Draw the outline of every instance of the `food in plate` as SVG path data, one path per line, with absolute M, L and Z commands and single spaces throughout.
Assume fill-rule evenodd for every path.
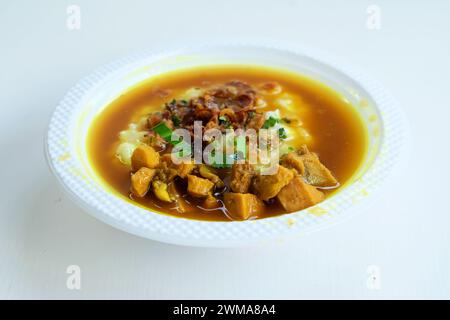
M 262 218 L 303 210 L 324 200 L 343 186 L 357 169 L 364 157 L 366 145 L 366 132 L 361 120 L 352 105 L 338 93 L 321 83 L 286 71 L 255 66 L 211 66 L 175 71 L 154 77 L 135 86 L 116 99 L 99 114 L 89 130 L 88 147 L 90 160 L 100 177 L 117 193 L 150 210 L 179 217 L 215 221 L 244 220 Z

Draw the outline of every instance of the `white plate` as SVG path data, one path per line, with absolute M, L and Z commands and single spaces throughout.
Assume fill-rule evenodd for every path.
M 344 64 L 314 50 L 290 46 L 247 44 L 209 44 L 156 53 L 146 52 L 131 56 L 106 65 L 80 81 L 67 94 L 55 110 L 49 125 L 46 146 L 47 157 L 52 170 L 74 201 L 95 217 L 119 229 L 147 238 L 175 244 L 198 246 L 231 246 L 244 245 L 291 234 L 311 232 L 359 211 L 359 205 L 387 175 L 398 158 L 404 143 L 404 123 L 402 114 L 390 96 L 379 84 Z M 86 144 L 87 131 L 92 121 L 99 112 L 129 87 L 154 75 L 181 68 L 217 64 L 250 64 L 277 67 L 300 73 L 323 82 L 342 94 L 352 103 L 363 118 L 369 134 L 369 149 L 363 164 L 350 183 L 339 192 L 318 205 L 299 212 L 254 221 L 232 222 L 213 222 L 182 219 L 145 210 L 108 191 L 108 187 L 101 183 L 99 178 L 87 159 Z

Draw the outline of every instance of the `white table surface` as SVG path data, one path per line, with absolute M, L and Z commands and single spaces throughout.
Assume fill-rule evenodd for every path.
M 450 1 L 444 1 L 326 1 L 239 1 L 235 0 L 147 1 L 31 1 L 3 0 L 0 9 L 0 144 L 1 148 L 0 187 L 0 298 L 141 298 L 158 299 L 287 298 L 450 298 L 450 224 L 449 193 L 450 59 Z M 46 166 L 43 150 L 43 137 L 52 111 L 69 87 L 97 66 L 137 50 L 199 37 L 233 38 L 279 39 L 304 44 L 335 53 L 380 80 L 398 99 L 409 120 L 413 142 L 409 166 L 391 182 L 369 208 L 352 219 L 320 232 L 258 247 L 231 249 L 208 249 L 180 247 L 158 243 L 126 234 L 96 220 L 74 205 L 62 191 Z M 69 31 L 66 26 L 68 4 L 77 4 L 81 9 L 81 30 Z M 381 30 L 366 29 L 367 7 L 375 3 L 381 10 Z M 78 265 L 81 269 L 81 290 L 69 290 L 66 286 L 68 265 Z M 377 265 L 380 281 L 377 291 L 366 284 L 369 265 Z

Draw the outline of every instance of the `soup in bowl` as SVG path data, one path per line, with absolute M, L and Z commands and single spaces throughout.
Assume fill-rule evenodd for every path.
M 50 167 L 73 200 L 94 216 L 115 227 L 148 238 L 177 244 L 203 246 L 227 246 L 240 245 L 288 234 L 309 232 L 357 212 L 358 206 L 384 178 L 396 159 L 402 142 L 403 124 L 396 105 L 382 87 L 362 74 L 322 53 L 295 47 L 285 48 L 257 45 L 212 44 L 154 54 L 146 52 L 119 60 L 102 67 L 79 82 L 59 104 L 50 122 L 46 146 Z
M 167 73 L 140 83 L 120 96 L 104 109 L 92 123 L 88 138 L 88 154 L 94 168 L 104 181 L 129 200 L 151 210 L 183 218 L 218 221 L 231 221 L 264 218 L 305 209 L 321 202 L 341 188 L 355 174 L 365 155 L 367 135 L 362 119 L 351 104 L 338 93 L 320 82 L 285 71 L 255 66 L 240 66 L 226 65 L 194 68 Z M 186 153 L 182 158 L 177 156 L 182 150 Z

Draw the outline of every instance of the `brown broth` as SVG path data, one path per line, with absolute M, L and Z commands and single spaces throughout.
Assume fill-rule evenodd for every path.
M 301 108 L 292 112 L 299 117 L 314 139 L 308 148 L 318 154 L 321 160 L 334 174 L 342 186 L 348 181 L 356 171 L 365 155 L 367 134 L 361 119 L 353 107 L 336 92 L 324 85 L 310 79 L 285 71 L 254 66 L 216 66 L 177 71 L 154 77 L 137 85 L 119 97 L 103 110 L 95 120 L 90 129 L 87 142 L 89 159 L 100 177 L 117 192 L 131 201 L 135 201 L 144 207 L 165 214 L 192 219 L 216 221 L 230 221 L 222 209 L 205 210 L 200 207 L 201 202 L 188 196 L 186 198 L 191 204 L 188 212 L 180 213 L 170 204 L 160 201 L 150 194 L 143 198 L 130 200 L 130 170 L 119 161 L 115 156 L 119 132 L 126 129 L 128 125 L 147 113 L 160 110 L 165 103 L 177 97 L 188 88 L 223 83 L 233 80 L 241 80 L 255 86 L 268 81 L 277 81 L 287 92 L 299 97 Z M 259 214 L 257 218 L 264 218 L 285 213 L 280 205 L 275 202 Z M 264 111 L 274 110 L 272 96 L 265 96 L 268 103 Z M 161 97 L 161 90 L 169 90 L 169 96 Z M 326 191 L 328 197 L 336 191 Z M 301 141 L 294 141 L 294 145 L 300 146 Z M 178 188 L 183 189 L 182 183 Z

